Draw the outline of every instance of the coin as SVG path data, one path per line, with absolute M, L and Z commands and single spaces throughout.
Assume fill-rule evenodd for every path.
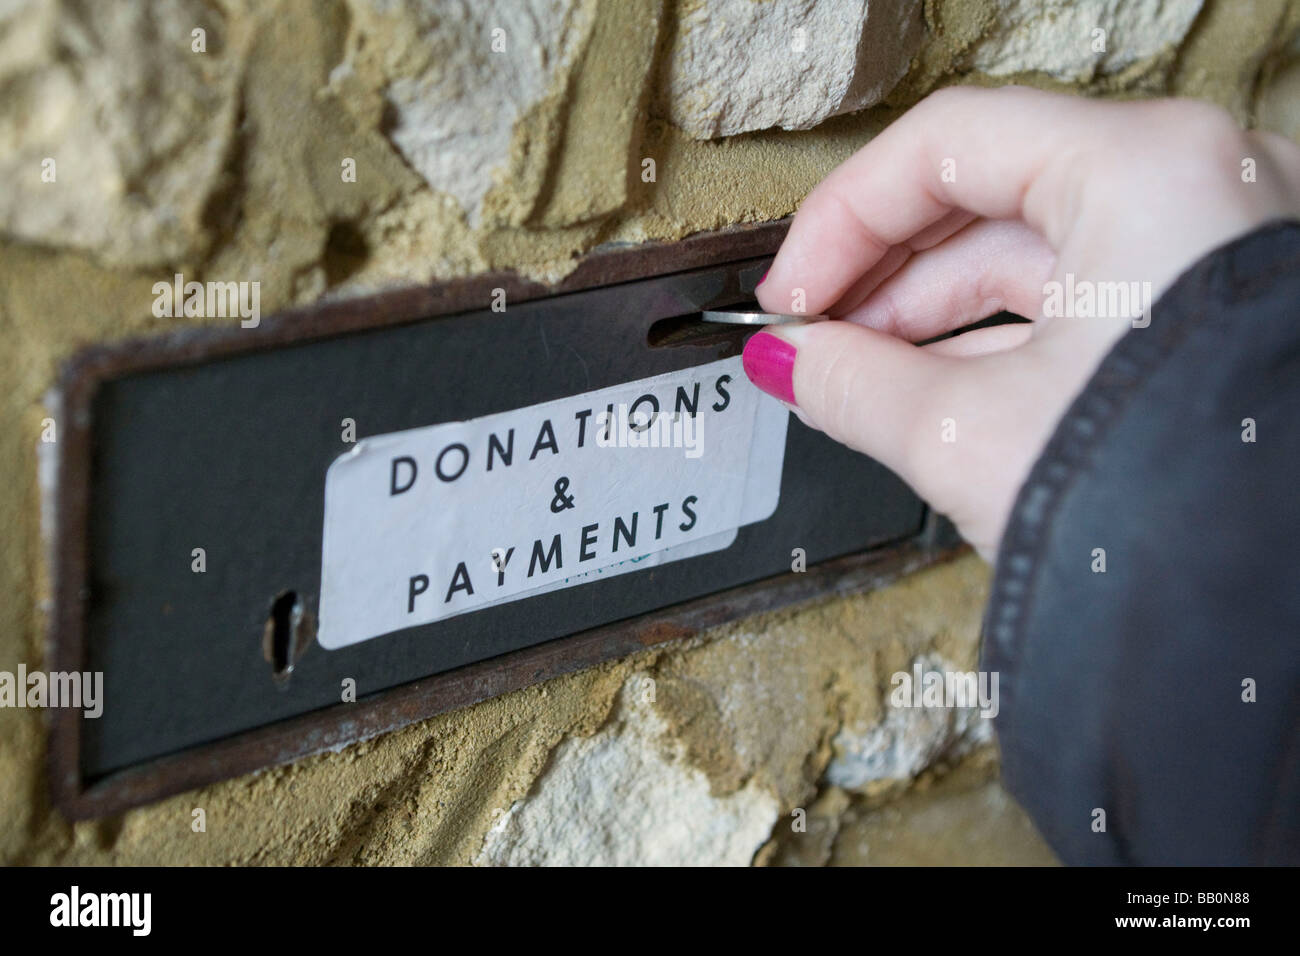
M 701 316 L 704 321 L 731 324 L 756 326 L 790 324 L 808 321 L 828 320 L 829 316 L 824 314 L 786 314 L 747 310 L 716 310 L 702 312 Z

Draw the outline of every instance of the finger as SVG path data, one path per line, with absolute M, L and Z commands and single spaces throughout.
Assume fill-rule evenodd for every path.
M 828 310 L 828 314 L 838 317 L 854 310 L 883 283 L 905 265 L 913 255 L 939 244 L 960 231 L 978 217 L 962 209 L 953 211 L 903 244 L 891 247 L 873 267 L 850 287 L 848 291 Z
M 1025 344 L 1032 336 L 1035 327 L 1029 323 L 1012 323 L 1003 325 L 972 330 L 959 335 L 922 346 L 923 350 L 930 354 L 951 357 L 970 358 L 1009 350 Z
M 993 554 L 1018 484 L 1005 476 L 1026 474 L 1049 435 L 1059 412 L 1051 403 L 1037 400 L 1057 372 L 1051 369 L 1034 342 L 1006 352 L 969 359 L 948 357 L 853 323 L 830 321 L 772 327 L 751 337 L 744 350 L 744 371 L 760 389 L 798 407 L 804 422 L 889 467 L 934 508 L 953 519 L 966 537 L 987 557 Z
M 806 422 L 835 439 L 882 462 L 916 487 L 917 476 L 910 467 L 907 452 L 918 417 L 932 396 L 946 388 L 947 378 L 961 362 L 937 356 L 893 337 L 845 322 L 832 321 L 773 327 L 758 333 L 746 343 L 743 356 L 745 372 L 759 388 L 800 409 Z
M 1043 287 L 1050 278 L 1057 258 L 1044 239 L 1023 223 L 981 219 L 929 250 L 914 255 L 856 308 L 840 317 L 912 341 L 922 341 L 1006 310 L 1035 320 L 1042 313 Z
M 1074 152 L 1094 142 L 1104 127 L 1115 126 L 1115 106 L 1014 87 L 993 90 L 954 86 L 927 97 L 829 175 L 806 197 L 759 293 L 766 309 L 784 305 L 796 287 L 804 290 L 808 312 L 826 311 L 893 246 L 906 242 L 958 208 L 992 219 L 1023 219 L 1054 246 L 1071 214 L 1079 178 L 1070 161 Z

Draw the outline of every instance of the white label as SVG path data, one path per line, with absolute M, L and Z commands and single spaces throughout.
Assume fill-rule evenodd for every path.
M 738 357 L 506 412 L 364 439 L 330 466 L 326 478 L 318 641 L 326 648 L 340 648 L 391 632 L 526 597 L 726 548 L 741 526 L 770 517 L 778 503 L 789 411 L 748 382 Z

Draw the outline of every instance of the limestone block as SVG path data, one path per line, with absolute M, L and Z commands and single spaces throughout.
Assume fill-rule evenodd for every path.
M 977 70 L 996 76 L 1039 70 L 1065 82 L 1086 79 L 1097 73 L 1112 74 L 1182 42 L 1199 12 L 1204 0 L 999 0 L 995 25 L 971 51 L 971 65 Z
M 681 9 L 668 64 L 668 96 L 671 121 L 699 140 L 776 127 L 805 130 L 835 115 L 863 108 L 880 101 L 905 73 L 923 37 L 920 0 L 772 0 L 760 4 L 750 0 L 709 0 Z
M 471 4 L 450 4 L 435 0 L 351 0 L 355 36 L 361 38 L 331 79 L 337 85 L 351 70 L 373 73 L 386 82 L 384 93 L 388 108 L 387 134 L 408 162 L 433 188 L 458 198 L 472 226 L 478 223 L 485 195 L 507 170 L 518 125 L 532 112 L 545 106 L 547 99 L 561 99 L 564 81 L 583 47 L 591 26 L 591 9 L 579 0 L 485 0 Z M 527 183 L 511 183 L 512 187 L 529 188 Z
M 826 771 L 826 782 L 850 791 L 865 791 L 876 781 L 908 781 L 942 757 L 958 757 L 993 739 L 992 720 L 981 716 L 979 706 L 943 708 L 935 707 L 889 707 L 883 720 L 871 727 L 851 726 L 840 729 L 833 741 L 835 753 Z M 918 660 L 921 673 L 949 672 L 960 670 L 936 655 L 922 655 Z
M 708 776 L 685 759 L 684 744 L 672 737 L 665 722 L 638 692 L 645 679 L 634 676 L 624 686 L 616 719 L 591 738 L 571 738 L 560 745 L 534 791 L 502 813 L 485 838 L 478 865 L 649 866 L 748 865 L 768 837 L 779 812 L 776 796 L 752 782 L 731 795 L 714 796 Z
M 56 4 L 32 0 L 18 0 L 0 6 L 0 176 L 0 232 L 43 245 L 65 245 L 93 251 L 106 264 L 132 266 L 181 261 L 201 248 L 205 206 L 222 173 L 238 113 L 238 53 L 214 7 L 199 0 L 153 0 L 131 3 Z

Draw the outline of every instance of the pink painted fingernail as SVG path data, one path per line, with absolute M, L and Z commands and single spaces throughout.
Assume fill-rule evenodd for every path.
M 796 405 L 792 382 L 793 368 L 797 352 L 794 346 L 775 335 L 765 332 L 760 332 L 749 339 L 743 350 L 743 367 L 750 380 L 763 391 L 783 401 Z

